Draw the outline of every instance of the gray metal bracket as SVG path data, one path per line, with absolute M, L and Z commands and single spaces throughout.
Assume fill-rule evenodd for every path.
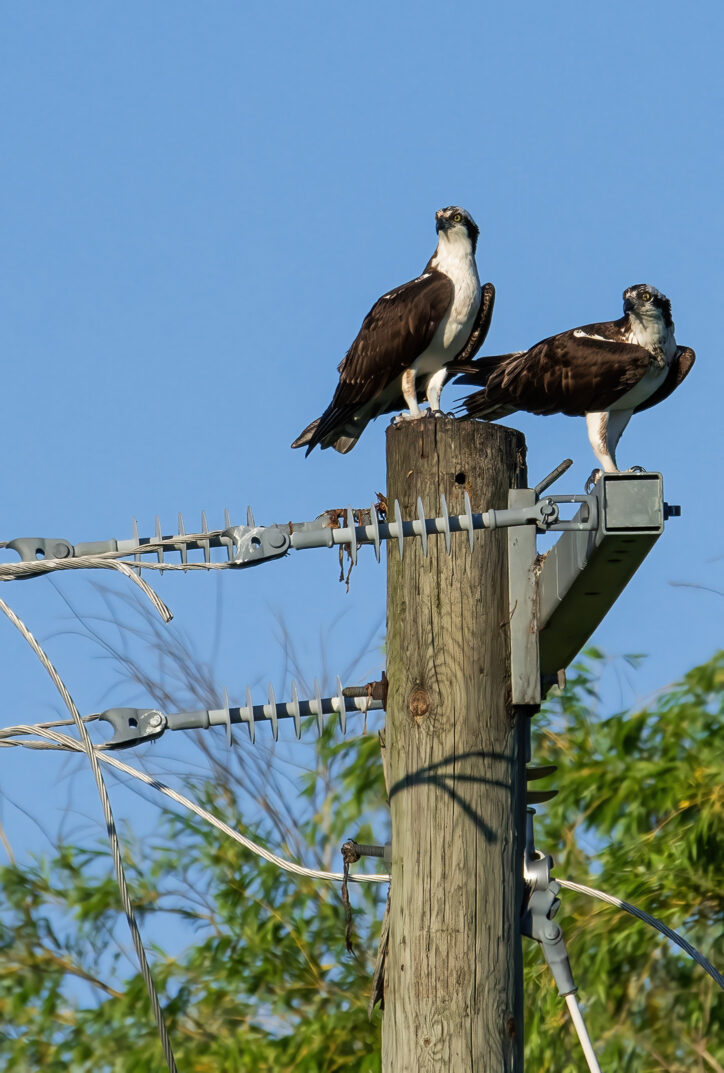
M 547 554 L 541 564 L 538 580 L 537 608 L 540 651 L 540 671 L 545 686 L 555 681 L 559 671 L 567 666 L 583 646 L 617 599 L 662 533 L 666 517 L 678 516 L 679 510 L 664 503 L 662 476 L 657 473 L 603 474 L 593 490 L 599 505 L 599 525 L 589 533 L 567 532 Z
M 512 702 L 516 705 L 539 706 L 542 695 L 577 654 L 605 616 L 662 533 L 666 519 L 680 515 L 680 509 L 664 502 L 662 476 L 656 473 L 603 474 L 591 494 L 596 506 L 583 508 L 576 519 L 585 523 L 596 520 L 588 529 L 570 527 L 544 556 L 537 556 L 533 530 L 517 529 L 508 531 L 509 588 Z M 525 489 L 509 492 L 509 505 L 516 508 L 532 499 L 535 490 Z

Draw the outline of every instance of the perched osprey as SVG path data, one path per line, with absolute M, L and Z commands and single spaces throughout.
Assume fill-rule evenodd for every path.
M 481 287 L 474 258 L 479 230 L 465 209 L 453 205 L 436 212 L 437 248 L 420 276 L 380 297 L 367 315 L 358 334 L 338 368 L 340 377 L 332 401 L 324 413 L 308 425 L 291 446 L 295 448 L 307 446 L 306 455 L 318 444 L 346 453 L 352 449 L 369 421 L 383 414 L 409 407 L 409 414 L 402 419 L 423 417 L 418 404 L 426 397 L 432 413 L 439 412 L 442 385 L 453 375 L 452 364 L 461 360 L 469 361 L 483 343 L 489 327 L 495 292 L 490 282 Z
M 457 382 L 483 387 L 463 401 L 468 415 L 492 420 L 522 409 L 537 414 L 563 413 L 572 416 L 585 415 L 589 439 L 595 455 L 605 473 L 618 473 L 615 455 L 616 446 L 632 414 L 648 408 L 668 397 L 688 374 L 696 358 L 693 349 L 676 346 L 670 300 L 651 285 L 639 284 L 624 290 L 624 316 L 616 321 L 592 324 L 570 330 L 543 340 L 526 351 L 477 359 Z

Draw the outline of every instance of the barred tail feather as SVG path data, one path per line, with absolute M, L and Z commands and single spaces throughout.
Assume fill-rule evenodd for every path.
M 353 449 L 356 444 L 359 437 L 357 436 L 353 437 L 341 435 L 340 434 L 334 442 L 330 444 L 335 450 L 342 454 L 346 454 Z
M 476 392 L 462 400 L 459 410 L 466 412 L 468 416 L 491 421 L 511 415 L 518 410 L 515 406 L 494 402 L 487 399 L 485 390 Z
M 317 418 L 310 423 L 291 444 L 291 448 L 297 448 L 308 445 L 312 440 L 319 425 L 321 418 Z
M 521 351 L 498 355 L 485 356 L 455 368 L 455 372 L 459 372 L 462 374 L 457 376 L 456 383 L 481 387 L 485 385 L 490 374 L 498 367 L 511 359 L 519 356 L 525 352 Z
M 352 450 L 365 426 L 364 424 L 357 435 L 347 435 L 343 433 L 335 434 L 335 430 L 328 432 L 320 431 L 320 425 L 324 414 L 310 423 L 291 444 L 291 448 L 307 447 L 306 454 L 308 455 L 318 443 L 324 449 L 331 447 L 340 453 L 345 454 Z

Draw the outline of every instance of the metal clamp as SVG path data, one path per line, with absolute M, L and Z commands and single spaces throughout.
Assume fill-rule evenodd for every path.
M 552 971 L 559 993 L 563 996 L 575 993 L 577 988 L 574 982 L 562 930 L 553 920 L 560 907 L 560 901 L 557 896 L 561 888 L 555 881 L 551 881 L 546 890 L 533 890 L 529 897 L 527 906 L 521 918 L 521 933 L 539 942 L 545 958 Z
M 536 812 L 528 807 L 526 818 L 526 840 L 524 849 L 523 874 L 528 895 L 526 905 L 521 918 L 521 933 L 539 943 L 562 996 L 575 993 L 577 989 L 574 982 L 562 929 L 553 920 L 560 907 L 560 885 L 551 879 L 552 857 L 535 849 L 533 818 Z

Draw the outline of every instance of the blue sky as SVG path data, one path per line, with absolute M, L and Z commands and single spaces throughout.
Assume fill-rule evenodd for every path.
M 683 508 L 595 638 L 609 653 L 644 652 L 650 657 L 631 687 L 642 695 L 667 683 L 721 644 L 721 597 L 673 581 L 722 588 L 719 493 L 721 360 L 718 332 L 722 287 L 721 5 L 662 3 L 655 6 L 558 4 L 199 4 L 3 4 L 0 8 L 0 201 L 4 216 L 0 258 L 0 331 L 4 444 L 2 537 L 51 534 L 75 541 L 129 536 L 132 515 L 150 533 L 156 513 L 170 532 L 181 509 L 191 529 L 202 508 L 220 525 L 225 505 L 240 522 L 250 502 L 260 522 L 309 519 L 328 506 L 368 504 L 384 483 L 384 421 L 370 427 L 352 454 L 291 452 L 288 444 L 331 398 L 338 363 L 376 297 L 418 273 L 435 247 L 434 210 L 462 203 L 480 223 L 479 269 L 498 289 L 488 352 L 520 348 L 573 325 L 619 316 L 624 286 L 652 282 L 672 298 L 678 340 L 697 349 L 697 365 L 683 388 L 668 403 L 633 420 L 619 447 L 619 462 L 663 472 L 667 498 Z M 177 617 L 171 629 L 185 632 L 236 700 L 247 682 L 284 686 L 274 613 L 282 611 L 310 678 L 321 669 L 320 636 L 331 671 L 341 670 L 384 617 L 384 570 L 365 552 L 346 596 L 334 554 L 316 550 L 249 572 L 152 578 Z M 86 615 L 108 614 L 85 575 L 4 585 L 2 594 L 47 644 L 82 712 L 148 698 L 123 686 L 93 646 L 75 636 L 60 591 Z M 576 462 L 558 490 L 580 491 L 593 463 L 582 420 L 521 416 L 533 483 L 568 455 Z M 37 721 L 59 710 L 53 690 L 9 624 L 0 625 L 4 722 Z M 5 788 L 25 807 L 53 818 L 67 791 L 57 756 L 3 754 Z M 6 804 L 0 816 L 12 841 L 30 836 L 19 811 Z M 358 672 L 362 680 L 378 672 L 382 656 L 374 646 Z M 85 774 L 77 789 L 81 809 L 97 820 Z M 103 577 L 107 585 L 125 594 L 124 581 Z M 442 405 L 453 406 L 457 389 L 447 388 Z

